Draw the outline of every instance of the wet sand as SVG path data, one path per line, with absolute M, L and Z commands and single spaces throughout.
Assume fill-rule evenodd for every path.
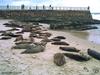
M 64 53 L 66 52 L 64 51 L 59 50 L 59 48 L 60 46 L 51 45 L 51 43 L 48 43 L 46 46 L 46 48 L 44 52 L 33 54 L 22 54 L 20 53 L 24 51 L 24 49 L 22 50 L 17 49 L 15 50 L 16 49 L 11 49 L 11 47 L 15 45 L 13 41 L 16 39 L 15 38 L 8 40 L 0 40 L 0 75 L 100 75 L 100 61 L 93 58 L 90 60 L 85 62 L 81 62 L 70 59 L 66 57 L 66 64 L 60 67 L 55 65 L 53 62 L 53 58 L 54 54 L 59 52 Z M 67 38 L 63 41 L 65 41 L 71 45 L 69 46 L 75 47 L 81 50 L 81 52 L 87 53 L 86 52 L 88 48 L 90 48 L 96 50 L 100 52 L 100 45 L 90 42 L 84 39 L 82 39 L 78 37 L 72 35 L 71 33 L 67 32 L 58 31 L 48 30 L 48 32 L 52 33 L 52 36 L 49 38 L 51 38 L 59 35 L 64 36 Z M 27 38 L 28 34 L 27 32 L 27 35 L 24 36 L 24 38 Z
M 98 29 L 89 30 L 83 31 L 69 31 L 71 34 L 82 39 L 92 42 L 96 44 L 100 45 L 100 24 L 96 24 L 98 25 L 93 25 L 98 27 Z

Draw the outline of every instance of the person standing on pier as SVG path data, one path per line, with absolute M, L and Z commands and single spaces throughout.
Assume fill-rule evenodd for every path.
M 25 7 L 24 3 L 22 6 L 21 4 L 21 8 L 23 11 Z

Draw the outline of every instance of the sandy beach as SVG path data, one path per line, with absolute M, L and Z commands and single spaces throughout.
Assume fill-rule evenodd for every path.
M 50 43 L 47 43 L 45 51 L 43 52 L 32 54 L 22 54 L 20 53 L 24 51 L 24 49 L 12 49 L 10 48 L 16 44 L 13 41 L 16 39 L 14 38 L 13 38 L 9 40 L 0 40 L 0 75 L 100 75 L 100 61 L 93 58 L 92 58 L 88 61 L 81 62 L 71 59 L 67 57 L 65 57 L 66 61 L 66 64 L 62 66 L 58 66 L 54 64 L 53 59 L 54 54 L 57 53 L 67 53 L 64 51 L 62 51 L 58 48 L 61 46 L 56 45 L 52 45 L 50 41 Z M 55 37 L 61 35 L 59 36 L 63 36 L 67 38 L 66 39 L 62 41 L 65 41 L 71 45 L 68 46 L 73 47 L 75 47 L 80 50 L 82 51 L 80 52 L 86 53 L 88 48 L 90 48 L 92 49 L 100 52 L 100 44 L 96 44 L 92 42 L 90 42 L 84 39 L 82 39 L 78 37 L 74 36 L 71 33 L 67 32 L 61 31 L 47 30 L 53 35 L 49 38 Z M 25 33 L 24 38 L 28 38 L 26 37 L 30 35 L 27 33 Z M 0 27 L 4 22 L 3 23 L 1 19 L 0 22 Z M 4 21 L 6 22 L 9 20 Z

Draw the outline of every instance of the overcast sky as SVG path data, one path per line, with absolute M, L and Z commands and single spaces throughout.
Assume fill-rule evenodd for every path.
M 57 6 L 64 6 L 68 7 L 66 6 L 71 7 L 86 7 L 90 6 L 91 13 L 92 12 L 100 12 L 100 0 L 0 0 L 0 5 L 8 5 L 6 4 L 13 5 L 22 5 L 22 4 L 31 6 L 31 5 L 35 6 L 36 5 L 45 5 L 50 6 L 48 5 Z

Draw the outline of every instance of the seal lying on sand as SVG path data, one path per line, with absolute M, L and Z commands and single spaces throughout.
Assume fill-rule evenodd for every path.
M 18 31 L 20 29 L 14 28 L 10 29 L 6 31 Z
M 23 34 L 24 32 L 19 31 L 17 32 L 15 33 L 17 34 Z
M 57 45 L 70 45 L 68 43 L 61 41 L 57 41 L 50 44 Z
M 19 44 L 11 48 L 14 49 L 28 49 L 26 48 L 30 46 L 30 44 Z
M 21 41 L 23 40 L 23 36 L 21 35 L 17 37 L 16 38 L 14 42 L 22 40 Z
M 54 62 L 57 66 L 61 66 L 65 64 L 66 63 L 64 55 L 61 53 L 57 53 L 55 54 L 54 55 Z
M 56 37 L 55 38 L 63 39 L 67 39 L 63 36 L 58 36 Z
M 38 45 L 40 45 L 45 47 L 47 43 L 48 42 L 45 42 L 41 40 L 40 42 L 36 42 L 33 44 Z
M 51 40 L 49 39 L 45 39 L 41 40 L 41 42 L 51 42 Z
M 16 45 L 23 44 L 31 44 L 33 42 L 27 41 L 20 41 L 15 43 Z
M 88 50 L 88 54 L 96 59 L 100 60 L 100 53 L 96 51 L 89 49 Z
M 50 37 L 52 34 L 48 32 L 42 32 L 41 31 L 40 36 L 45 36 Z
M 23 26 L 22 32 L 31 32 L 32 30 L 32 25 L 27 25 Z
M 61 39 L 57 38 L 53 38 L 50 40 L 55 41 L 61 41 Z
M 17 34 L 13 34 L 12 32 L 6 32 L 1 35 L 3 36 L 9 36 L 14 37 L 21 36 Z
M 29 36 L 30 37 L 38 37 L 39 35 L 33 32 L 34 33 L 31 32 Z
M 11 39 L 11 37 L 9 36 L 5 36 L 1 38 L 0 39 L 0 40 L 4 40 Z
M 81 61 L 87 61 L 91 58 L 87 56 L 82 54 L 76 54 L 68 53 L 64 53 L 64 55 L 70 58 L 75 60 L 83 62 Z
M 59 49 L 66 51 L 75 52 L 79 52 L 81 50 L 79 50 L 74 47 L 59 47 Z
M 6 31 L 1 30 L 0 33 L 5 33 Z
M 0 35 L 5 36 L 9 36 L 13 35 L 13 33 L 8 31 L 6 31 Z
M 28 47 L 27 48 L 24 52 L 20 53 L 22 54 L 33 53 L 43 52 L 45 48 L 44 46 L 40 45 L 33 45 L 35 44 L 31 45 Z
M 10 23 L 5 23 L 2 25 L 10 25 Z

